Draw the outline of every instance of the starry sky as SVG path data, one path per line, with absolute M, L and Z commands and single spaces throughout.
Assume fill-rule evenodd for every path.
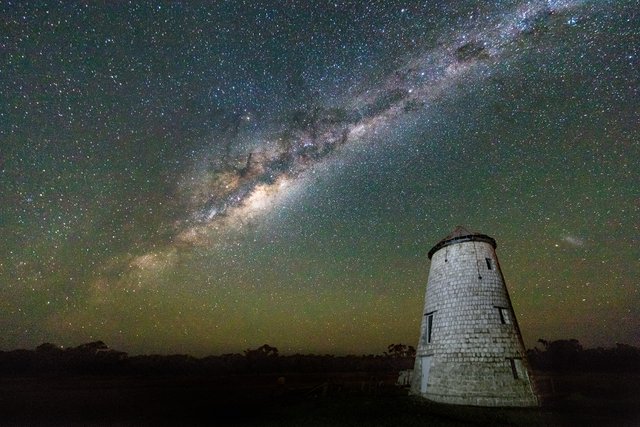
M 585 346 L 640 345 L 640 4 L 636 1 L 525 0 L 475 1 L 236 1 L 210 2 L 2 1 L 0 14 L 0 349 L 32 348 L 45 341 L 67 346 L 98 340 L 129 353 L 189 353 L 195 355 L 235 352 L 269 343 L 284 353 L 381 353 L 391 343 L 417 344 L 431 247 L 460 224 L 493 237 L 525 343 L 532 347 L 538 339 L 578 338 Z

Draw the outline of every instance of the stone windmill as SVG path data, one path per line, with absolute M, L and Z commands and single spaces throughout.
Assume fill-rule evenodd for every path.
M 426 299 L 411 388 L 411 393 L 434 401 L 455 404 L 483 406 L 536 406 L 538 402 L 527 367 L 524 346 L 495 250 L 496 244 L 494 239 L 486 235 L 472 232 L 459 225 L 453 232 L 435 245 L 428 253 L 431 263 L 426 293 Z

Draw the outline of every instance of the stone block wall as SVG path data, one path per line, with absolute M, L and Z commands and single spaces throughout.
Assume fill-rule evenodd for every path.
M 494 248 L 490 243 L 479 241 L 466 241 L 445 246 L 433 254 L 427 287 L 425 306 L 412 383 L 412 392 L 434 401 L 458 404 L 485 406 L 537 406 L 537 400 L 531 386 L 523 344 Z M 422 375 L 423 361 L 425 356 L 430 356 L 428 374 Z M 428 337 L 428 317 L 432 313 L 430 343 Z M 427 377 L 427 384 L 422 384 Z

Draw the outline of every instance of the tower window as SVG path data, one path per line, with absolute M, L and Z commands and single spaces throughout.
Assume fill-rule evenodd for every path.
M 496 307 L 498 310 L 500 318 L 501 324 L 511 324 L 511 322 L 508 309 L 501 307 Z
M 485 258 L 485 260 L 487 265 L 487 269 L 489 270 L 493 270 L 493 260 L 490 258 Z
M 515 359 L 511 358 L 507 360 L 509 360 L 512 372 L 514 379 L 519 379 L 517 367 L 516 369 Z
M 508 358 L 507 360 L 509 361 L 511 369 L 514 379 L 527 379 L 528 377 L 526 370 L 524 366 L 521 358 Z
M 425 337 L 426 343 L 431 343 L 432 339 L 433 323 L 434 312 L 431 312 L 426 314 L 426 333 Z

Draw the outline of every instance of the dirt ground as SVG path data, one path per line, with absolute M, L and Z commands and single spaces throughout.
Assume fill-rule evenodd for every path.
M 359 426 L 364 425 L 397 426 L 460 426 L 467 425 L 528 426 L 640 426 L 640 376 L 619 374 L 588 374 L 554 375 L 538 373 L 543 401 L 541 408 L 483 408 L 437 404 L 407 396 L 407 390 L 393 386 L 393 375 L 377 376 L 362 373 L 348 374 L 294 374 L 210 377 L 62 377 L 0 378 L 0 425 L 86 426 L 189 425 Z

